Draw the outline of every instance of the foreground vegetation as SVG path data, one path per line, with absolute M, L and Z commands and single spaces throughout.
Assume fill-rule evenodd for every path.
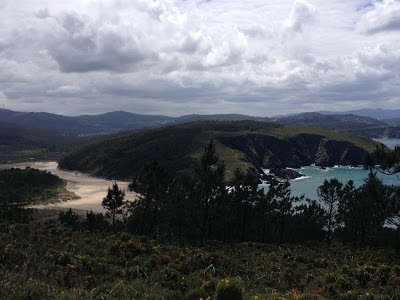
M 390 248 L 354 248 L 335 242 L 329 247 L 322 243 L 292 244 L 272 244 L 250 243 L 226 244 L 211 241 L 202 247 L 161 242 L 142 236 L 135 236 L 124 233 L 113 234 L 108 230 L 96 232 L 58 225 L 54 223 L 33 225 L 7 222 L 2 220 L 0 224 L 0 299 L 202 299 L 397 299 L 400 295 L 400 257 Z

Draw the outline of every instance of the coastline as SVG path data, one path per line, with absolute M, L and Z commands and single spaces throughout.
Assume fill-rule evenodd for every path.
M 85 212 L 91 210 L 96 213 L 104 213 L 105 211 L 101 204 L 103 199 L 107 194 L 108 189 L 115 182 L 118 184 L 119 188 L 125 191 L 125 199 L 131 201 L 135 201 L 137 197 L 136 193 L 128 191 L 129 181 L 115 180 L 109 180 L 100 178 L 92 177 L 86 174 L 75 171 L 70 171 L 58 169 L 58 163 L 54 161 L 40 161 L 36 162 L 15 163 L 7 164 L 2 164 L 0 168 L 22 168 L 29 167 L 47 171 L 58 176 L 67 182 L 66 189 L 70 192 L 74 193 L 80 199 L 73 199 L 52 204 L 40 205 L 31 206 L 34 208 L 43 209 L 67 209 L 71 208 L 75 210 L 79 210 Z

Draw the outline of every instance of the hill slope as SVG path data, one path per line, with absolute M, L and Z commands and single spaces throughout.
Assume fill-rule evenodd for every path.
M 384 126 L 388 125 L 384 122 L 369 117 L 359 116 L 352 114 L 348 114 L 326 115 L 319 113 L 313 112 L 311 113 L 306 113 L 300 114 L 293 116 L 281 117 L 275 120 L 277 123 L 286 125 L 307 126 L 313 126 L 331 129 L 334 130 L 341 130 L 366 128 L 371 127 Z
M 63 136 L 57 132 L 38 128 L 34 128 L 16 124 L 0 122 L 0 163 L 2 162 L 20 160 L 24 160 L 32 158 L 53 159 L 59 157 L 58 152 L 65 152 L 70 148 L 84 142 L 83 140 L 73 137 Z
M 365 149 L 372 151 L 375 147 L 375 142 L 362 137 L 339 133 L 320 128 L 285 126 L 277 124 L 250 121 L 224 122 L 209 121 L 182 124 L 144 131 L 136 133 L 84 147 L 73 152 L 62 158 L 59 162 L 61 168 L 83 171 L 96 176 L 102 176 L 114 178 L 132 178 L 140 172 L 144 163 L 156 158 L 173 172 L 181 172 L 191 167 L 202 154 L 210 139 L 214 140 L 217 152 L 221 158 L 226 164 L 228 176 L 232 175 L 236 167 L 242 170 L 249 169 L 259 172 L 264 168 L 277 169 L 289 167 L 298 167 L 314 163 L 323 166 L 332 166 L 336 164 L 347 164 L 356 165 L 361 164 Z
M 391 110 L 387 109 L 383 109 L 377 108 L 379 109 L 363 109 L 347 111 L 343 112 L 339 112 L 321 111 L 320 113 L 332 115 L 333 113 L 334 115 L 341 114 L 354 114 L 354 115 L 370 117 L 379 120 L 381 120 L 393 118 L 399 118 L 400 116 L 400 109 Z
M 250 120 L 251 121 L 270 122 L 271 120 L 270 118 L 264 117 L 258 117 L 239 114 L 216 114 L 206 115 L 193 114 L 189 115 L 186 115 L 179 117 L 175 119 L 170 123 L 175 124 L 180 124 L 188 122 L 203 121 L 246 121 Z

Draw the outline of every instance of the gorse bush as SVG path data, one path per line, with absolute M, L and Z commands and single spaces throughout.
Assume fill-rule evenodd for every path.
M 216 290 L 215 299 L 218 300 L 243 300 L 243 296 L 241 283 L 240 279 L 236 278 L 223 278 L 220 283 L 218 283 Z
M 393 248 L 354 248 L 332 241 L 330 248 L 323 243 L 307 246 L 299 244 L 271 244 L 250 242 L 233 244 L 219 243 L 208 243 L 203 247 L 166 243 L 125 233 L 93 232 L 62 226 L 55 223 L 33 225 L 0 222 L 0 299 L 165 299 L 278 299 L 282 298 L 289 299 L 384 299 L 400 293 L 400 260 Z

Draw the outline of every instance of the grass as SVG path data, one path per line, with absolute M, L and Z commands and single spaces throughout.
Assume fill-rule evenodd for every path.
M 224 145 L 216 140 L 213 134 L 202 137 L 202 139 L 198 139 L 198 143 L 203 146 L 197 148 L 197 151 L 190 153 L 189 157 L 190 157 L 198 162 L 203 154 L 204 156 L 204 147 L 206 147 L 212 138 L 217 153 L 220 160 L 224 162 L 226 169 L 225 176 L 227 180 L 231 180 L 234 176 L 234 172 L 238 169 L 244 173 L 248 170 L 254 166 L 250 163 L 245 161 L 245 154 L 238 150 L 230 148 Z
M 355 249 L 336 242 L 330 248 L 321 243 L 310 243 L 306 245 L 292 244 L 281 245 L 254 243 L 226 244 L 210 241 L 206 247 L 172 244 L 124 233 L 118 234 L 82 232 L 63 227 L 54 222 L 47 223 L 23 224 L 0 222 L 0 299 L 198 299 L 235 299 L 223 295 L 240 295 L 245 299 L 398 299 L 400 295 L 400 259 L 394 250 L 389 248 L 369 248 Z

